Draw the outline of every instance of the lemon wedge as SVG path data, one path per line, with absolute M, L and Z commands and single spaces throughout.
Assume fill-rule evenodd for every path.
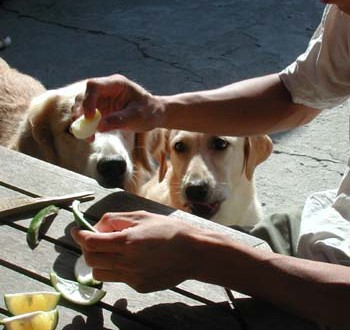
M 75 264 L 74 270 L 74 274 L 78 282 L 82 284 L 90 286 L 95 286 L 100 285 L 103 283 L 93 278 L 92 270 L 93 269 L 86 264 L 83 254 L 77 260 Z
M 91 136 L 94 135 L 97 129 L 99 123 L 102 117 L 100 112 L 97 108 L 94 115 L 95 116 L 91 118 L 87 118 L 83 115 L 78 118 L 71 124 L 70 129 L 71 133 L 78 139 L 86 139 Z
M 11 317 L 7 317 L 1 320 L 0 319 L 0 323 L 4 325 L 6 330 L 53 330 L 56 328 L 58 321 L 58 311 L 55 309 L 50 311 L 40 311 L 23 314 Z
M 26 293 L 5 294 L 4 297 L 5 304 L 8 310 L 12 315 L 16 315 L 28 313 L 38 311 L 49 311 L 55 309 L 58 303 L 61 296 L 59 292 L 24 292 Z
M 50 275 L 50 279 L 52 284 L 58 292 L 60 292 L 65 299 L 76 304 L 83 305 L 92 305 L 96 303 L 102 299 L 105 295 L 106 291 L 96 288 L 85 285 L 77 282 L 62 278 L 53 271 Z

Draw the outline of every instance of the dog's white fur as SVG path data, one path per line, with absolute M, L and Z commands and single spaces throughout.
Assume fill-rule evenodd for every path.
M 221 224 L 228 225 L 252 226 L 262 219 L 262 208 L 257 196 L 254 180 L 254 171 L 256 166 L 268 158 L 272 151 L 272 141 L 267 135 L 250 137 L 211 136 L 206 134 L 175 130 L 167 133 L 167 151 L 160 161 L 158 173 L 142 187 L 141 194 L 145 197 L 167 205 L 205 217 Z M 191 191 L 195 193 L 197 201 L 190 200 Z
M 82 81 L 57 89 L 45 91 L 41 84 L 31 77 L 25 75 L 11 68 L 2 60 L 0 67 L 6 75 L 7 88 L 0 88 L 0 128 L 3 133 L 6 129 L 6 134 L 0 133 L 0 143 L 5 146 L 24 153 L 96 179 L 100 184 L 106 187 L 119 187 L 131 192 L 137 193 L 140 185 L 143 180 L 143 174 L 152 170 L 150 159 L 146 146 L 147 133 L 135 133 L 128 131 L 117 130 L 107 133 L 97 133 L 92 143 L 74 138 L 69 129 L 73 119 L 72 115 L 75 98 L 86 90 L 86 81 Z M 18 110 L 14 111 L 9 106 L 7 100 L 11 100 Z M 13 95 L 26 95 L 25 101 L 20 100 Z M 18 82 L 26 77 L 27 83 L 19 86 Z M 28 92 L 35 85 L 39 87 L 34 91 Z

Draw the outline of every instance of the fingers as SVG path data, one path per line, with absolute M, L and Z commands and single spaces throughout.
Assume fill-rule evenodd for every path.
M 124 245 L 126 238 L 123 232 L 100 233 L 96 233 L 89 231 L 77 229 L 76 227 L 71 229 L 71 234 L 76 243 L 81 246 L 83 250 L 96 253 L 100 252 L 111 253 L 121 253 L 125 250 Z
M 115 253 L 108 253 L 88 252 L 84 251 L 84 257 L 87 264 L 88 265 L 93 268 L 104 269 L 114 269 L 119 268 L 124 269 L 125 267 L 125 258 L 123 255 Z
M 93 268 L 93 277 L 97 280 L 105 282 L 119 282 L 128 283 L 130 280 L 130 275 L 122 271 L 118 271 L 117 269 L 103 269 Z
M 135 226 L 135 224 L 131 218 L 129 214 L 129 218 L 125 213 L 117 213 L 109 212 L 104 214 L 100 220 L 95 226 L 96 229 L 100 232 L 108 232 L 121 231 L 127 228 Z
M 82 104 L 86 118 L 91 118 L 94 114 L 97 107 L 102 113 L 102 115 L 111 111 L 118 111 L 117 107 L 112 108 L 112 104 L 117 105 L 121 108 L 123 108 L 125 104 L 125 98 L 127 98 L 126 78 L 120 75 L 113 75 L 111 76 L 91 79 L 87 81 L 86 85 L 86 89 L 82 103 Z

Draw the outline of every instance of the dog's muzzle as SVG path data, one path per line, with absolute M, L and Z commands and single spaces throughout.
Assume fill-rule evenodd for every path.
M 107 188 L 124 188 L 124 182 L 127 169 L 127 164 L 125 160 L 122 156 L 111 156 L 109 157 L 105 157 L 100 159 L 97 164 L 97 171 L 102 180 L 98 180 L 101 185 Z
M 221 203 L 218 201 L 213 202 L 209 200 L 210 198 L 210 188 L 207 182 L 203 181 L 198 181 L 196 182 L 192 182 L 186 185 L 185 190 L 184 189 L 186 200 L 187 200 L 186 205 L 191 211 L 195 215 L 208 219 L 212 218 L 218 211 Z

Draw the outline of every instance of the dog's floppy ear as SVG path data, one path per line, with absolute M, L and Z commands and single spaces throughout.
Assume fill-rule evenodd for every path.
M 272 141 L 269 136 L 265 135 L 259 135 L 255 136 L 245 137 L 244 146 L 244 169 L 248 180 L 251 180 L 256 166 L 268 158 L 272 151 L 273 146 Z
M 168 170 L 168 164 L 167 159 L 168 161 L 168 156 L 170 153 L 169 136 L 170 138 L 170 130 L 164 129 L 162 129 L 161 134 L 161 143 L 159 144 L 158 153 L 156 154 L 156 158 L 158 162 L 159 167 L 159 171 L 158 182 L 162 182 Z
M 30 106 L 28 111 L 29 115 L 28 120 L 31 127 L 31 132 L 32 136 L 38 147 L 42 153 L 42 158 L 47 161 L 51 163 L 56 164 L 57 160 L 56 150 L 54 144 L 54 139 L 53 135 L 51 131 L 50 118 L 54 108 L 57 103 L 57 97 L 48 93 L 44 93 L 38 97 L 33 100 Z

